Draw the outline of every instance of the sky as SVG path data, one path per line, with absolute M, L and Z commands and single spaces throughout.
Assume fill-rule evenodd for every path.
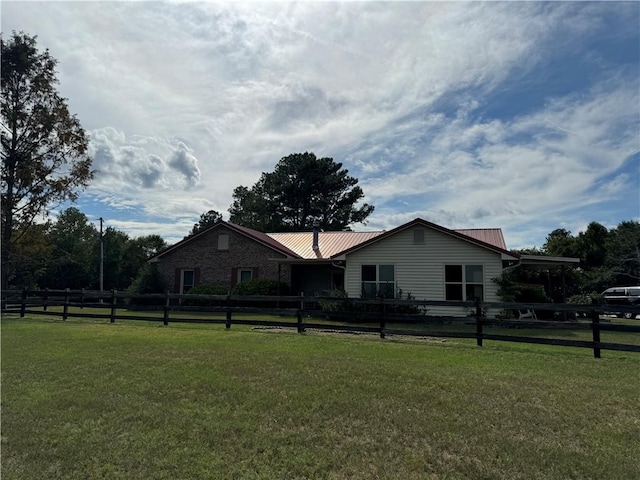
M 508 248 L 541 247 L 550 231 L 562 227 L 576 234 L 594 220 L 611 229 L 624 220 L 640 220 L 640 2 L 256 2 L 0 2 L 2 35 L 15 30 L 38 36 L 38 45 L 58 60 L 59 90 L 88 133 L 95 177 L 75 205 L 94 222 L 103 216 L 105 223 L 134 237 L 157 233 L 170 243 L 183 239 L 204 211 L 218 210 L 226 221 L 235 186 L 252 186 L 263 172 L 271 172 L 282 157 L 307 151 L 339 162 L 360 182 L 366 202 L 376 206 L 366 225 L 352 225 L 353 230 L 388 230 L 418 217 L 449 228 L 502 228 Z

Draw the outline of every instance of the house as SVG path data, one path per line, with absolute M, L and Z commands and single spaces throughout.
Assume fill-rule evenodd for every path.
M 290 266 L 282 261 L 299 257 L 295 252 L 263 233 L 237 225 L 225 222 L 220 222 L 197 234 L 186 238 L 151 257 L 150 262 L 155 263 L 166 281 L 170 290 L 175 293 L 185 293 L 195 285 L 216 283 L 233 287 L 240 282 L 255 278 L 271 278 L 290 284 Z
M 501 275 L 503 270 L 528 261 L 541 261 L 539 257 L 529 259 L 507 250 L 501 229 L 479 229 L 451 230 L 419 218 L 388 231 L 356 232 L 324 232 L 264 233 L 223 221 L 156 254 L 151 260 L 157 264 L 173 292 L 186 292 L 196 284 L 220 283 L 231 288 L 237 283 L 254 278 L 266 278 L 280 281 L 290 285 L 292 293 L 313 295 L 335 289 L 343 289 L 349 297 L 395 297 L 400 290 L 418 299 L 437 300 L 471 300 L 478 298 L 490 302 L 500 300 L 497 295 L 498 287 L 490 280 Z M 577 259 L 552 259 L 558 264 L 564 260 L 572 262 Z

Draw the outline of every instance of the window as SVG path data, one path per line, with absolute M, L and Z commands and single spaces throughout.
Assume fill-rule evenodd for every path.
M 396 287 L 395 286 L 395 265 L 361 265 L 361 271 L 362 293 L 363 298 L 395 298 Z
M 425 242 L 425 232 L 424 228 L 415 228 L 413 231 L 414 236 L 413 243 L 416 244 L 424 244 Z
M 194 270 L 182 270 L 181 279 L 181 287 L 180 292 L 183 294 L 187 293 L 194 285 L 195 279 Z
M 223 234 L 219 235 L 218 234 L 217 241 L 218 242 L 217 249 L 220 250 L 228 250 L 229 248 L 229 235 Z
M 476 299 L 484 300 L 484 278 L 482 265 L 445 265 L 445 299 L 449 301 L 472 301 Z
M 243 268 L 239 268 L 241 269 L 238 269 L 238 283 L 239 283 L 250 280 L 253 278 L 253 270 L 249 268 L 247 269 Z

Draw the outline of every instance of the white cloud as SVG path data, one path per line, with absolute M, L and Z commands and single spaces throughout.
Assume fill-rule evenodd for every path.
M 637 90 L 620 83 L 616 88 L 606 91 L 595 90 L 591 96 L 558 99 L 539 111 L 505 122 L 492 121 L 485 125 L 465 116 L 425 123 L 422 132 L 420 151 L 375 177 L 365 180 L 363 186 L 374 204 L 390 203 L 400 196 L 411 196 L 416 212 L 437 222 L 440 218 L 449 217 L 447 224 L 454 227 L 481 226 L 487 217 L 499 222 L 512 223 L 515 215 L 522 224 L 543 214 L 559 218 L 571 208 L 596 204 L 619 194 L 621 182 L 628 177 L 618 176 L 611 187 L 592 188 L 600 179 L 616 171 L 629 156 L 638 151 L 637 133 L 639 96 Z M 434 214 L 431 209 L 435 194 L 438 209 L 448 214 Z M 390 143 L 381 139 L 381 146 Z
M 304 150 L 335 158 L 359 178 L 369 202 L 378 206 L 368 227 L 390 228 L 419 215 L 449 227 L 500 226 L 518 233 L 541 218 L 560 223 L 578 207 L 610 200 L 634 179 L 614 174 L 626 158 L 638 151 L 638 70 L 608 68 L 612 60 L 598 53 L 589 42 L 612 29 L 607 21 L 614 17 L 623 25 L 617 35 L 636 35 L 638 11 L 632 3 L 299 2 L 219 3 L 78 2 L 2 3 L 2 29 L 37 33 L 40 41 L 59 61 L 61 91 L 92 137 L 91 146 L 98 175 L 87 193 L 126 215 L 150 216 L 160 234 L 182 238 L 201 213 L 213 209 L 226 213 L 235 186 L 253 184 L 263 171 L 270 171 L 281 157 Z M 599 78 L 577 84 L 574 92 L 544 96 L 546 83 L 576 81 L 544 69 L 553 61 L 579 59 L 586 61 Z M 500 92 L 524 89 L 521 105 L 508 105 L 518 114 L 485 116 L 481 113 Z M 536 106 L 523 107 L 536 92 L 540 97 Z M 135 228 L 126 219 L 122 228 Z

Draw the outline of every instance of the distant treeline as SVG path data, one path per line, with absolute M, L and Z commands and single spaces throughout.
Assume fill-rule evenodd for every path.
M 78 289 L 83 288 L 98 289 L 100 278 L 100 233 L 96 226 L 89 222 L 88 217 L 74 206 L 63 211 L 55 220 L 40 224 L 34 224 L 23 230 L 17 228 L 14 234 L 16 245 L 11 257 L 9 283 L 11 287 L 65 288 Z M 138 276 L 152 254 L 166 247 L 167 243 L 158 235 L 148 235 L 131 239 L 127 234 L 112 227 L 107 227 L 103 233 L 103 278 L 104 288 L 122 290 L 128 288 Z
M 576 303 L 586 303 L 590 294 L 599 293 L 610 286 L 619 286 L 640 285 L 640 223 L 636 221 L 622 221 L 617 227 L 609 229 L 597 222 L 590 223 L 584 232 L 580 232 L 576 235 L 565 229 L 557 229 L 552 231 L 541 248 L 518 250 L 519 253 L 580 258 L 580 264 L 575 266 L 546 268 L 521 267 L 505 272 L 497 282 L 501 287 L 503 297 L 507 301 L 561 302 L 565 298 L 579 295 L 583 297 L 576 299 Z

